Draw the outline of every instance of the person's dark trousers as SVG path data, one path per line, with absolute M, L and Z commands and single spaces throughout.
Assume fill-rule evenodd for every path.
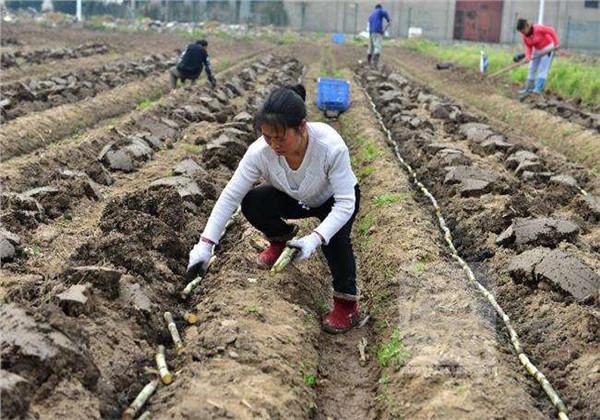
M 293 233 L 293 226 L 286 223 L 283 219 L 302 219 L 312 217 L 316 217 L 322 221 L 331 211 L 334 204 L 334 198 L 332 197 L 317 208 L 308 208 L 286 194 L 269 185 L 255 187 L 245 196 L 242 202 L 242 212 L 249 222 L 271 240 L 288 240 Z M 321 247 L 329 266 L 333 279 L 333 287 L 335 292 L 342 297 L 352 298 L 357 296 L 356 278 L 356 265 L 350 236 L 354 220 L 360 206 L 360 193 L 359 186 L 355 185 L 356 200 L 354 213 L 350 219 L 331 239 L 328 244 Z
M 180 79 L 183 84 L 187 80 L 191 80 L 190 84 L 194 84 L 198 79 L 199 75 L 193 74 L 191 75 L 181 71 L 174 65 L 170 70 L 170 80 L 171 88 L 174 89 L 176 88 L 177 82 Z

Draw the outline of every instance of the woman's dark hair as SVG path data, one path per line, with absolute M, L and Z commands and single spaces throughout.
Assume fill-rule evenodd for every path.
M 525 27 L 528 23 L 529 22 L 525 19 L 521 18 L 517 20 L 516 30 L 519 31 L 520 31 L 525 28 Z
M 304 102 L 306 101 L 306 91 L 305 87 L 301 84 L 298 84 L 294 85 L 286 85 L 285 88 L 293 91 L 301 97 Z
M 299 84 L 275 89 L 268 95 L 256 114 L 255 119 L 255 125 L 258 129 L 262 124 L 268 124 L 276 126 L 279 128 L 298 128 L 307 114 L 305 102 L 306 95 L 306 91 L 303 85 Z

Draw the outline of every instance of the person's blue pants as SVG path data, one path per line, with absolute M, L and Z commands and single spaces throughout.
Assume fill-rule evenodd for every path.
M 530 63 L 528 76 L 528 80 L 535 80 L 537 74 L 537 78 L 546 79 L 550 69 L 554 54 L 555 53 L 548 53 L 550 54 L 545 54 L 540 57 L 533 59 Z

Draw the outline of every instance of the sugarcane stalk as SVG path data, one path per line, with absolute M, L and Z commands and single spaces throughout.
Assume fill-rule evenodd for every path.
M 366 350 L 367 344 L 367 340 L 364 336 L 359 342 L 357 346 L 360 354 L 360 358 L 361 362 L 365 362 L 367 361 Z
M 286 247 L 280 256 L 271 269 L 271 273 L 277 274 L 283 271 L 292 261 L 298 252 L 299 250 L 296 248 Z
M 159 382 L 157 378 L 148 383 L 140 392 L 135 399 L 131 404 L 124 412 L 122 416 L 122 420 L 133 420 L 136 415 L 144 405 L 149 398 L 156 390 Z
M 188 283 L 181 293 L 181 295 L 183 299 L 187 299 L 198 286 L 201 282 L 203 278 L 203 276 L 199 276 L 195 278 L 195 279 Z M 208 263 L 207 270 L 214 261 L 216 260 L 216 256 L 213 255 L 210 259 Z
M 147 411 L 140 415 L 137 420 L 151 420 L 151 416 L 150 411 Z
M 177 353 L 181 352 L 184 348 L 184 346 L 178 331 L 172 315 L 169 311 L 164 313 L 164 318 L 167 323 L 168 329 L 170 333 L 175 346 Z
M 159 345 L 158 350 L 155 357 L 161 380 L 165 385 L 169 385 L 173 381 L 173 377 L 168 368 L 166 362 L 165 348 L 163 345 Z

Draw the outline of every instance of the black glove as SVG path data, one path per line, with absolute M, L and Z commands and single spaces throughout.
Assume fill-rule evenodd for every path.
M 513 62 L 515 63 L 519 62 L 525 58 L 525 54 L 523 53 L 516 53 L 513 58 Z
M 217 83 L 215 79 L 214 78 L 210 78 L 212 79 L 209 79 L 209 83 L 210 85 L 213 89 L 215 88 Z

